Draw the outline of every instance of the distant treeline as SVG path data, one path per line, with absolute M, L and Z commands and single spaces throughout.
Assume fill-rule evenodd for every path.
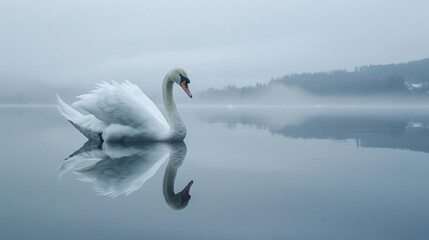
M 220 90 L 211 89 L 206 92 L 207 97 L 212 97 L 220 94 L 227 97 L 240 96 L 249 96 L 260 93 L 263 93 L 266 89 L 281 85 L 298 88 L 314 95 L 369 95 L 385 93 L 402 94 L 411 94 L 416 95 L 428 94 L 429 88 L 429 59 L 422 59 L 424 60 L 412 61 L 407 63 L 383 65 L 373 65 L 360 67 L 356 67 L 354 71 L 350 72 L 343 70 L 338 70 L 329 72 L 311 73 L 293 74 L 271 80 L 268 84 L 258 84 L 254 86 L 239 88 L 229 85 L 226 89 Z

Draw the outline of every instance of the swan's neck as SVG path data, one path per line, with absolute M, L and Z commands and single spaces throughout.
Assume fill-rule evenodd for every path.
M 174 83 L 171 79 L 169 74 L 167 74 L 164 79 L 163 84 L 163 99 L 165 108 L 167 115 L 168 121 L 170 126 L 169 137 L 172 140 L 183 140 L 186 135 L 186 128 L 180 115 L 175 104 L 173 97 L 173 87 Z

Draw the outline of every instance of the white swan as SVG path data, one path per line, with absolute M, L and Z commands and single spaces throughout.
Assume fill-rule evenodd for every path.
M 180 141 L 184 139 L 186 135 L 186 128 L 173 100 L 173 83 L 179 84 L 191 99 L 192 95 L 188 87 L 190 81 L 186 72 L 182 69 L 178 68 L 174 68 L 168 72 L 164 78 L 162 89 L 164 104 L 168 119 L 167 121 L 152 101 L 143 93 L 139 87 L 127 81 L 122 83 L 112 82 L 111 84 L 105 82 L 98 84 L 96 89 L 87 94 L 78 96 L 79 100 L 72 104 L 74 108 L 66 104 L 57 94 L 58 109 L 63 116 L 84 135 L 91 140 L 95 140 L 100 138 L 104 141 Z M 86 110 L 87 114 L 80 113 L 75 108 Z

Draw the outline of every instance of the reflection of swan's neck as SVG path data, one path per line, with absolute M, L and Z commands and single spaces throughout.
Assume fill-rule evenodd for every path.
M 175 209 L 181 209 L 187 206 L 189 199 L 185 199 L 180 192 L 176 194 L 174 190 L 174 186 L 178 168 L 180 167 L 183 161 L 187 151 L 186 145 L 182 141 L 179 145 L 172 146 L 172 150 L 170 153 L 170 158 L 164 175 L 163 184 L 163 193 L 165 200 L 169 206 Z
M 164 104 L 170 126 L 170 130 L 169 135 L 172 140 L 183 140 L 186 134 L 186 128 L 178 111 L 175 104 L 173 97 L 173 85 L 175 81 L 171 80 L 170 73 L 169 73 L 164 77 L 162 92 Z

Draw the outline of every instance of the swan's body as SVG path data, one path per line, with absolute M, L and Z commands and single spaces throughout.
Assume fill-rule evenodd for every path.
M 168 119 L 167 121 L 152 101 L 143 93 L 139 87 L 128 81 L 121 83 L 114 82 L 110 83 L 105 82 L 98 84 L 97 88 L 89 93 L 79 96 L 79 100 L 72 105 L 74 108 L 68 105 L 58 96 L 58 108 L 61 114 L 89 139 L 94 140 L 101 138 L 105 141 L 180 141 L 184 139 L 186 135 L 186 128 L 178 111 L 174 102 L 173 95 L 173 84 L 177 83 L 192 97 L 189 91 L 188 86 L 189 80 L 185 71 L 181 69 L 177 68 L 169 71 L 164 78 L 162 90 L 164 104 Z M 82 109 L 89 114 L 84 114 L 74 109 Z

